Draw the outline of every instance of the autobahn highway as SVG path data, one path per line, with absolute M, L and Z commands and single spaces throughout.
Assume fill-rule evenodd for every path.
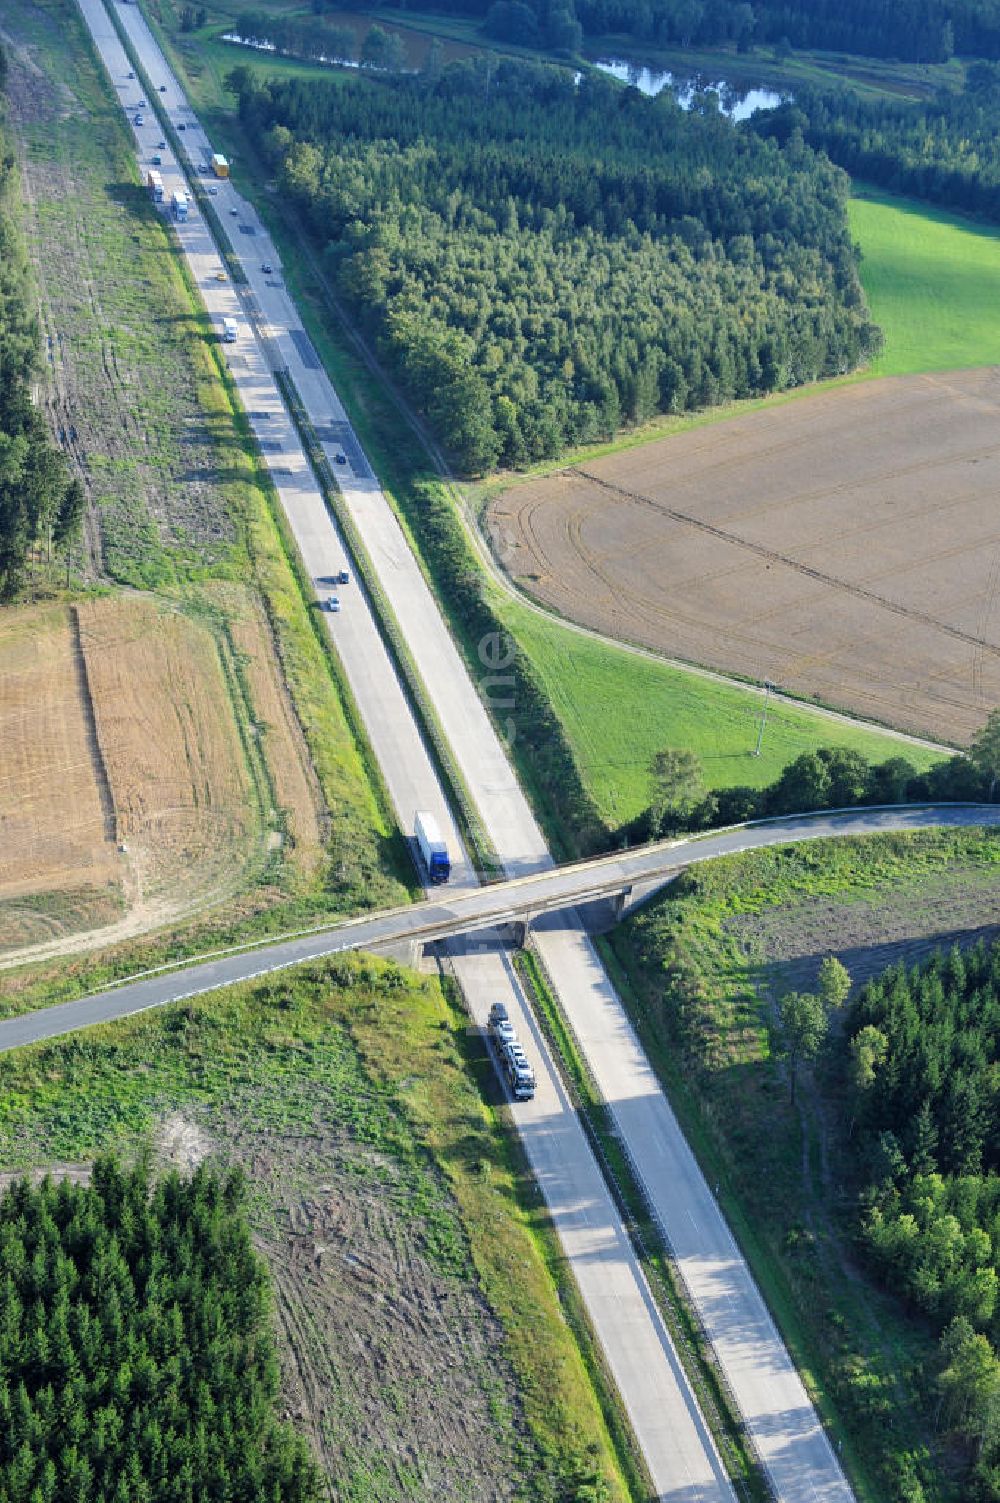
M 176 229 L 212 317 L 235 316 L 241 321 L 241 341 L 226 352 L 233 376 L 317 593 L 344 557 L 343 544 L 320 496 L 273 379 L 275 362 L 286 367 L 331 462 L 342 450 L 348 462 L 338 467 L 344 498 L 415 659 L 445 735 L 509 878 L 552 871 L 551 857 L 499 739 L 389 503 L 377 484 L 280 278 L 262 268 L 280 261 L 255 211 L 225 182 L 214 199 L 247 275 L 247 295 L 214 278 L 219 255 L 201 218 Z M 580 920 L 571 910 L 539 921 L 536 942 L 675 1257 L 778 1498 L 793 1503 L 845 1503 L 852 1495 L 810 1402 Z M 453 961 L 474 1017 L 481 1022 L 492 998 L 504 997 L 541 1063 L 539 1094 L 515 1113 L 519 1130 L 624 1399 L 658 1496 L 688 1503 L 732 1497 L 717 1455 L 666 1338 L 607 1192 L 500 944 L 487 933 L 458 945 Z M 432 808 L 460 853 L 458 831 L 363 592 L 355 584 L 340 615 L 327 620 L 403 829 L 410 832 L 415 808 Z M 111 1 L 154 91 L 149 100 L 167 111 L 194 174 L 200 172 L 212 148 L 136 6 Z M 115 85 L 133 114 L 139 98 L 127 81 L 128 62 L 99 0 L 79 1 Z M 135 130 L 143 166 L 159 133 L 154 119 Z M 463 852 L 455 869 L 457 891 L 475 889 L 474 875 Z M 166 151 L 163 170 L 168 192 L 180 181 L 179 166 Z M 181 995 L 193 985 L 190 969 L 170 979 Z M 271 951 L 261 948 L 254 959 L 264 969 Z
M 534 1057 L 539 1089 L 517 1114 L 517 1129 L 625 1407 L 655 1495 L 675 1503 L 732 1503 L 733 1491 L 612 1199 L 499 937 L 486 931 L 458 944 L 451 961 L 474 1020 L 483 1026 L 491 1001 L 502 998 Z M 199 212 L 174 230 L 217 331 L 226 315 L 238 319 L 238 343 L 221 346 L 317 599 L 330 592 L 329 578 L 346 560 L 343 542 L 324 502 L 275 381 L 274 365 L 288 369 L 333 462 L 341 450 L 350 462 L 339 468 L 355 516 L 366 524 L 379 512 L 391 517 L 397 535 L 382 522 L 378 569 L 387 588 L 405 574 L 413 559 L 328 383 L 316 388 L 318 361 L 280 276 L 278 255 L 255 211 L 228 182 L 213 181 L 215 207 L 229 231 L 249 283 L 243 295 L 227 280 L 218 280 L 221 254 Z M 343 611 L 324 616 L 402 829 L 411 833 L 416 808 L 434 811 L 453 849 L 455 894 L 478 886 L 435 769 L 363 589 L 357 580 L 341 591 Z M 80 0 L 81 10 L 133 129 L 142 176 L 158 151 L 167 197 L 187 180 L 169 146 L 160 149 L 156 108 L 170 121 L 193 176 L 199 177 L 212 148 L 136 6 L 115 5 L 145 79 L 129 79 L 132 64 L 101 0 Z M 522 873 L 551 863 L 538 857 L 518 864 Z M 146 100 L 142 126 L 134 123 L 140 100 Z

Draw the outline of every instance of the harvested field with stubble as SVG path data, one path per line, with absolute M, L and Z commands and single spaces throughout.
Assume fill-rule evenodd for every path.
M 237 586 L 225 586 L 228 619 L 201 610 L 200 618 L 141 594 L 9 611 L 0 618 L 0 743 L 4 748 L 0 790 L 0 947 L 8 961 L 51 954 L 70 937 L 89 930 L 108 943 L 217 902 L 247 883 L 284 839 L 293 866 L 309 875 L 322 857 L 323 811 L 302 737 L 278 673 L 266 621 L 256 600 Z
M 492 500 L 485 522 L 514 579 L 540 601 L 587 626 L 678 658 L 732 672 L 946 742 L 966 743 L 1000 699 L 1000 435 L 1000 369 L 893 378 L 849 386 L 684 433 L 510 488 Z
M 112 799 L 116 839 L 127 847 L 136 902 L 203 885 L 223 889 L 254 856 L 260 821 L 256 795 L 237 726 L 215 637 L 207 627 L 147 598 L 121 597 L 74 606 L 98 744 Z

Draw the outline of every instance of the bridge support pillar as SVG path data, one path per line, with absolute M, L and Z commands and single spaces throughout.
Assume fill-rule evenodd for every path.
M 420 969 L 425 947 L 424 941 L 417 939 L 401 939 L 372 947 L 372 953 L 403 966 L 415 970 Z
M 620 892 L 615 894 L 612 900 L 615 924 L 620 922 L 627 912 L 633 889 L 631 883 L 623 888 Z
M 633 883 L 625 887 L 615 898 L 617 921 L 625 919 L 673 882 L 681 874 L 682 868 L 666 876 Z

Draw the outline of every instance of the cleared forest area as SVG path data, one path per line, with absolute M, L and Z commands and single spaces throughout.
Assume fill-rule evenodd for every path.
M 496 1077 L 481 1038 L 439 983 L 369 957 L 342 956 L 331 962 L 278 975 L 36 1048 L 0 1056 L 0 1187 L 18 1173 L 88 1179 L 94 1155 L 114 1153 L 127 1165 L 143 1158 L 190 1173 L 200 1165 L 245 1174 L 253 1241 L 271 1269 L 282 1382 L 281 1413 L 306 1437 L 332 1492 L 345 1503 L 562 1503 L 569 1499 L 622 1503 L 626 1496 L 586 1368 L 570 1327 L 574 1296 L 523 1159 L 498 1119 Z

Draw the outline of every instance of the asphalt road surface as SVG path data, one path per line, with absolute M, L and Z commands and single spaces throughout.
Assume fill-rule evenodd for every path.
M 492 1000 L 504 999 L 533 1053 L 539 1085 L 535 1098 L 516 1114 L 518 1129 L 629 1416 L 657 1496 L 679 1503 L 729 1503 L 733 1493 L 624 1232 L 619 1216 L 497 937 L 484 934 L 457 948 L 453 963 L 473 1016 L 482 1025 Z M 349 498 L 356 520 L 392 519 L 388 556 L 383 548 L 377 563 L 386 587 L 411 574 L 415 562 L 369 469 L 336 395 L 316 367 L 314 352 L 283 284 L 278 255 L 253 209 L 228 182 L 205 177 L 215 209 L 227 227 L 249 282 L 244 291 L 217 277 L 223 263 L 195 204 L 189 221 L 175 225 L 179 241 L 220 335 L 225 315 L 237 319 L 238 340 L 222 347 L 319 601 L 334 591 L 329 578 L 346 561 L 343 542 L 323 502 L 272 375 L 277 366 L 287 367 Z M 456 892 L 477 885 L 419 730 L 364 595 L 356 580 L 339 590 L 343 610 L 325 616 L 403 830 L 411 834 L 417 808 L 435 812 L 453 851 Z M 115 6 L 153 91 L 127 78 L 130 65 L 100 0 L 81 0 L 81 9 L 132 125 L 143 175 L 158 151 L 167 197 L 185 181 L 177 160 L 157 143 L 163 134 L 150 105 L 166 110 L 192 171 L 203 172 L 212 148 L 135 5 Z M 543 849 L 522 871 L 550 865 Z M 143 126 L 133 125 L 140 98 L 147 99 Z M 196 985 L 190 970 L 177 988 L 182 994 Z M 257 968 L 272 964 L 262 953 Z

